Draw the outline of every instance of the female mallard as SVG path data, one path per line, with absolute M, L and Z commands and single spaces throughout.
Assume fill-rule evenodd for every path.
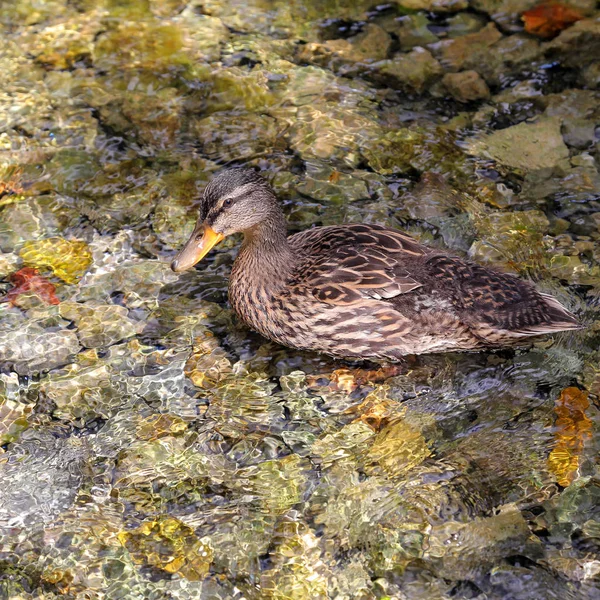
M 352 224 L 313 228 L 287 237 L 286 222 L 274 192 L 268 183 L 255 171 L 237 168 L 224 171 L 215 176 L 205 189 L 198 222 L 189 240 L 171 264 L 176 273 L 191 268 L 225 237 L 243 231 L 244 239 L 230 276 L 229 296 L 233 309 L 248 326 L 270 339 L 287 346 L 351 358 L 396 360 L 407 354 L 468 350 L 510 344 L 524 337 L 579 328 L 576 318 L 553 297 L 538 292 L 529 283 L 424 246 L 401 232 L 378 225 Z

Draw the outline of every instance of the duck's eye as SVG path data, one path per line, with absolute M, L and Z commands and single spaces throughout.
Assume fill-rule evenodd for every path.
M 226 199 L 223 204 L 224 206 L 228 207 L 232 205 L 232 200 L 230 199 Z

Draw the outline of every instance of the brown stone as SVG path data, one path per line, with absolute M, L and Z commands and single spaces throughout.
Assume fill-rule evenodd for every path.
M 489 56 L 490 47 L 502 39 L 502 35 L 493 23 L 489 23 L 486 27 L 477 32 L 452 39 L 444 40 L 428 46 L 441 63 L 443 67 L 451 71 L 458 71 L 465 68 L 475 68 L 475 66 Z
M 460 102 L 464 103 L 481 100 L 489 99 L 490 95 L 489 89 L 486 83 L 476 71 L 470 70 L 456 73 L 449 73 L 445 74 L 442 81 L 444 85 L 453 98 Z

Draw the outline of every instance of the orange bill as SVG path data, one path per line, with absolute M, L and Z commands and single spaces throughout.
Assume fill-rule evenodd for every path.
M 224 239 L 225 235 L 215 232 L 210 226 L 198 224 L 190 238 L 183 248 L 175 258 L 171 265 L 172 270 L 176 272 L 181 272 L 189 269 L 201 260 L 217 244 Z

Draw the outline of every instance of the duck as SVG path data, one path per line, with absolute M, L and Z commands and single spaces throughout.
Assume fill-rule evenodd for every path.
M 238 167 L 223 170 L 215 175 L 205 187 L 200 203 L 198 220 L 188 241 L 172 261 L 171 267 L 176 273 L 191 269 L 225 238 L 242 232 L 243 240 L 229 277 L 228 295 L 232 309 L 245 324 L 266 338 L 285 346 L 352 360 L 401 361 L 408 355 L 461 351 L 476 351 L 514 345 L 529 337 L 581 328 L 577 318 L 552 296 L 539 291 L 530 283 L 510 274 L 503 273 L 422 244 L 406 233 L 377 224 L 356 223 L 314 227 L 288 236 L 286 219 L 274 190 L 264 177 L 253 169 Z

